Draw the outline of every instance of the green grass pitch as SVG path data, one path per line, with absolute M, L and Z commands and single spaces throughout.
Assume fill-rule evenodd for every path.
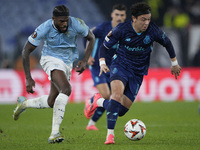
M 83 113 L 84 103 L 77 104 L 67 103 L 64 119 L 61 125 L 61 133 L 65 136 L 65 140 L 63 143 L 55 144 L 48 144 L 48 137 L 50 137 L 52 117 L 52 109 L 37 109 L 29 108 L 20 116 L 19 120 L 14 121 L 12 117 L 14 109 L 17 105 L 0 105 L 0 149 L 5 150 L 131 150 L 129 149 L 138 150 L 200 150 L 200 117 L 198 108 L 200 103 L 198 102 L 153 102 L 149 103 L 139 102 L 135 102 L 129 111 L 125 116 L 118 118 L 115 130 L 115 145 L 104 145 L 106 137 L 106 116 L 105 113 L 96 125 L 100 131 L 86 131 L 86 126 L 88 122 Z M 129 120 L 134 118 L 142 120 L 145 124 L 147 129 L 146 135 L 141 141 L 131 141 L 127 138 L 125 136 L 123 131 L 125 123 Z

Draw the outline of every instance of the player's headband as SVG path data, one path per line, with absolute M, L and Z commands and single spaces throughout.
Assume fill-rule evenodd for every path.
M 55 12 L 54 10 L 53 15 L 54 16 L 56 17 L 61 16 L 69 16 L 69 12 Z
M 147 10 L 143 12 L 139 12 L 134 15 L 133 16 L 137 17 L 141 15 L 148 14 L 152 13 L 151 12 L 150 10 Z

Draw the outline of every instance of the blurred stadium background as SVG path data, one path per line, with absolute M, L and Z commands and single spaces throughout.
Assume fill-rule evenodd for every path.
M 29 35 L 33 33 L 34 29 L 43 22 L 52 17 L 52 10 L 57 5 L 64 4 L 69 8 L 71 16 L 77 17 L 83 19 L 87 25 L 91 28 L 104 21 L 111 20 L 110 15 L 112 6 L 117 3 L 123 3 L 128 7 L 127 15 L 127 19 L 131 18 L 129 9 L 132 4 L 141 0 L 106 0 L 102 1 L 98 0 L 0 0 L 0 85 L 0 103 L 12 103 L 16 101 L 16 97 L 22 95 L 29 97 L 38 96 L 44 94 L 48 94 L 49 84 L 47 77 L 42 70 L 38 62 L 40 58 L 40 54 L 42 47 L 42 43 L 31 56 L 31 65 L 33 76 L 36 80 L 36 93 L 33 95 L 27 95 L 25 91 L 24 75 L 23 73 L 21 59 L 21 53 L 23 46 Z M 149 76 L 145 78 L 141 91 L 138 97 L 138 101 L 200 101 L 200 0 L 143 0 L 148 3 L 152 8 L 152 20 L 156 22 L 166 33 L 171 39 L 176 51 L 179 63 L 183 68 L 182 73 L 178 80 L 174 80 L 173 76 L 170 75 L 170 61 L 164 48 L 155 43 L 151 59 L 151 68 L 149 72 Z M 71 97 L 71 102 L 82 102 L 93 94 L 96 90 L 93 85 L 89 70 L 86 70 L 84 74 L 79 76 L 73 71 L 71 80 L 73 91 Z M 80 52 L 80 58 L 82 58 L 84 51 L 82 38 L 78 37 L 77 45 Z

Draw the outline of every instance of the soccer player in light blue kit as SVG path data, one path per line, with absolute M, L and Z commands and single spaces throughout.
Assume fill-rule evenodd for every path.
M 93 34 L 83 20 L 69 16 L 69 12 L 68 8 L 63 5 L 59 5 L 54 8 L 53 13 L 53 17 L 40 25 L 31 36 L 29 36 L 28 40 L 25 45 L 22 53 L 23 63 L 26 79 L 26 91 L 33 94 L 34 92 L 33 88 L 35 85 L 35 81 L 31 78 L 29 57 L 31 52 L 39 45 L 42 40 L 44 40 L 44 45 L 41 58 L 40 63 L 43 69 L 47 74 L 51 82 L 51 86 L 49 95 L 44 95 L 40 97 L 32 99 L 27 100 L 24 96 L 18 97 L 18 104 L 14 112 L 14 120 L 17 120 L 22 112 L 27 108 L 53 108 L 52 132 L 48 140 L 49 143 L 58 143 L 64 141 L 64 136 L 60 135 L 59 128 L 64 116 L 65 111 L 65 107 L 68 101 L 69 97 L 71 93 L 71 89 L 70 80 L 72 67 L 74 60 L 78 58 L 78 53 L 77 49 L 76 42 L 77 35 L 81 35 L 87 39 L 89 44 L 86 48 L 85 54 L 82 60 L 79 60 L 76 67 L 76 71 L 80 74 L 85 70 L 89 56 L 90 56 L 95 42 L 95 38 Z
M 101 76 L 99 76 L 100 71 L 99 60 L 98 53 L 99 55 L 99 48 L 102 44 L 106 36 L 110 30 L 115 27 L 120 23 L 124 22 L 126 18 L 126 11 L 127 9 L 125 5 L 121 4 L 115 4 L 112 9 L 111 18 L 113 19 L 110 21 L 104 22 L 98 25 L 94 28 L 92 29 L 93 33 L 95 36 L 95 45 L 91 56 L 88 61 L 89 66 L 94 84 L 94 85 L 98 90 L 102 97 L 106 99 L 110 99 L 111 92 L 110 91 L 110 72 L 104 73 L 103 72 Z M 87 126 L 86 129 L 89 130 L 98 130 L 98 129 L 95 125 L 104 112 L 106 110 L 102 107 L 98 107 L 100 108 L 97 108 L 94 114 L 89 121 Z M 115 44 L 110 50 L 106 57 L 106 63 L 108 67 L 110 66 L 112 58 L 117 48 L 118 44 Z M 85 103 L 84 113 L 87 118 L 86 114 L 87 110 L 92 102 L 93 102 L 93 97 L 91 98 L 86 100 Z
M 171 59 L 172 66 L 171 67 L 171 73 L 174 74 L 177 80 L 177 76 L 179 76 L 181 68 L 178 64 L 173 46 L 170 40 L 160 28 L 151 21 L 151 9 L 149 5 L 145 3 L 137 3 L 131 6 L 131 11 L 132 19 L 123 23 L 118 24 L 106 37 L 103 44 L 100 48 L 100 73 L 110 71 L 111 89 L 111 100 L 107 100 L 103 98 L 99 93 L 95 95 L 93 103 L 89 109 L 88 108 L 87 116 L 91 116 L 94 112 L 97 107 L 104 107 L 107 111 L 107 135 L 106 139 L 105 144 L 114 144 L 114 130 L 115 126 L 118 116 L 122 116 L 128 111 L 135 99 L 143 80 L 143 76 L 147 75 L 150 61 L 150 55 L 152 51 L 153 47 L 153 42 L 155 41 L 164 46 L 166 49 Z M 117 42 L 119 42 L 119 47 L 116 53 L 109 70 L 106 64 L 105 59 L 106 52 Z

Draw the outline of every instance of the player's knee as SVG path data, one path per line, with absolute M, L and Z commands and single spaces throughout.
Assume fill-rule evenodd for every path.
M 64 86 L 66 87 L 62 87 L 60 91 L 60 93 L 67 94 L 65 95 L 70 96 L 71 92 L 71 86 Z
M 111 98 L 119 102 L 122 100 L 122 95 L 120 94 L 115 94 L 115 93 L 111 95 Z
M 108 92 L 107 94 L 103 93 L 102 96 L 103 98 L 109 100 L 110 98 L 110 94 Z

